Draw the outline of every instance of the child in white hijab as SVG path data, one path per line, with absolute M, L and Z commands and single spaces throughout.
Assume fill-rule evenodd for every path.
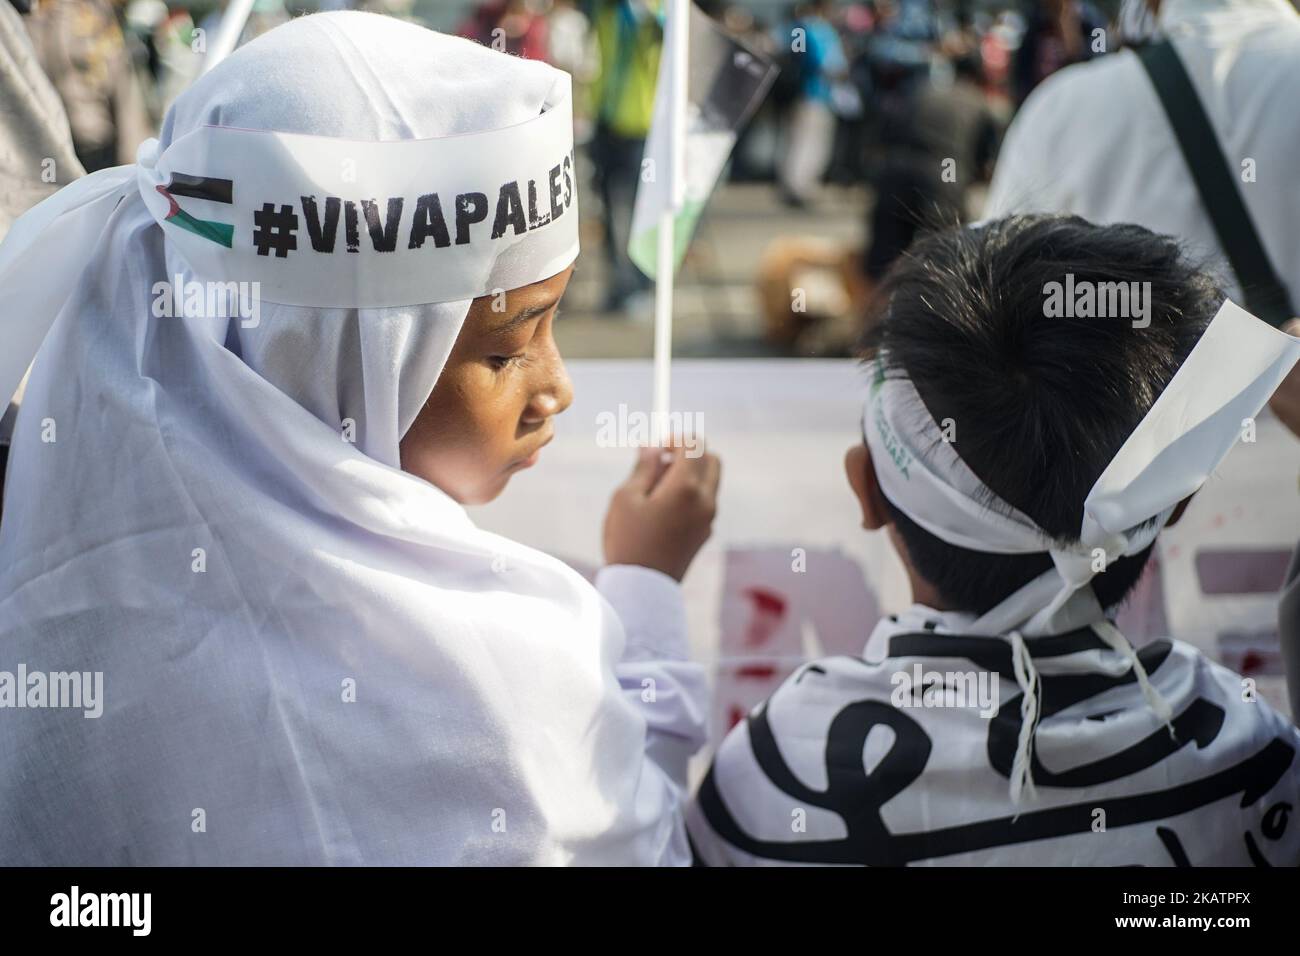
M 180 97 L 135 166 L 103 171 L 65 189 L 21 220 L 0 252 L 0 310 L 12 354 L 0 366 L 0 392 L 40 346 L 15 432 L 0 550 L 0 864 L 685 863 L 689 858 L 680 812 L 687 759 L 703 739 L 703 680 L 687 656 L 679 579 L 707 535 L 719 470 L 715 457 L 644 456 L 611 507 L 605 535 L 609 562 L 594 587 L 557 560 L 475 527 L 461 505 L 492 499 L 517 469 L 533 464 L 570 394 L 550 328 L 577 251 L 568 76 L 553 69 L 380 16 L 340 12 L 300 18 L 242 47 Z

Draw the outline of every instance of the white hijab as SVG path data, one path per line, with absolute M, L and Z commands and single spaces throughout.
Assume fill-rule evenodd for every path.
M 399 470 L 398 442 L 431 392 L 468 311 L 470 301 L 385 309 L 325 309 L 263 304 L 260 324 L 152 316 L 152 284 L 192 271 L 141 200 L 131 194 L 117 204 L 88 262 L 47 264 L 63 299 L 33 368 L 15 436 L 0 538 L 0 670 L 103 671 L 103 715 L 89 720 L 76 710 L 6 710 L 0 718 L 0 864 L 653 863 L 682 848 L 677 787 L 644 757 L 646 722 L 621 695 L 611 669 L 623 652 L 624 630 L 608 604 L 575 571 L 543 554 L 474 527 L 462 508 L 431 484 Z M 177 99 L 162 128 L 161 148 L 205 124 L 384 141 L 449 136 L 518 124 L 540 113 L 563 73 L 381 16 L 335 12 L 294 20 L 241 48 Z M 340 439 L 347 418 L 356 421 L 356 444 Z

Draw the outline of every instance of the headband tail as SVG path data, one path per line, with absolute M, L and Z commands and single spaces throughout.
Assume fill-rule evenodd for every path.
M 75 287 L 82 266 L 90 260 L 109 217 L 122 199 L 136 192 L 136 168 L 130 165 L 101 170 L 75 181 L 33 207 L 15 221 L 0 247 L 0 335 L 5 345 L 0 351 L 0 407 L 13 395 L 54 322 Z M 72 263 L 71 269 L 55 264 Z

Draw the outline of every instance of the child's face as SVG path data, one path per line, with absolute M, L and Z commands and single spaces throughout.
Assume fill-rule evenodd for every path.
M 513 474 L 536 463 L 539 451 L 553 436 L 551 417 L 565 410 L 572 401 L 572 388 L 551 331 L 556 309 L 571 277 L 572 267 L 552 278 L 496 296 L 485 296 L 475 300 L 434 390 L 401 443 L 401 468 L 430 482 L 462 504 L 482 504 L 497 497 Z

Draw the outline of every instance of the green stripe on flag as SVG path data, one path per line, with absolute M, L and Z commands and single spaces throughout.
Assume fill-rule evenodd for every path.
M 233 248 L 233 225 L 217 222 L 197 219 L 183 210 L 179 210 L 176 214 L 167 220 L 195 234 L 228 248 Z
M 705 207 L 705 201 L 688 199 L 674 218 L 673 257 L 673 272 L 680 266 L 697 224 Z M 651 279 L 657 275 L 658 225 L 630 237 L 628 249 L 629 257 L 638 268 Z

